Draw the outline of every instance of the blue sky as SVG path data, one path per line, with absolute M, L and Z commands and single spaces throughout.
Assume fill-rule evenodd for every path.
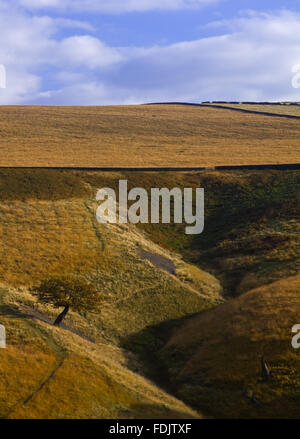
M 6 68 L 6 89 L 0 89 L 0 104 L 92 105 L 129 104 L 157 101 L 183 101 L 198 102 L 204 100 L 300 100 L 300 90 L 292 87 L 293 70 L 300 69 L 300 0 L 260 0 L 47 0 L 0 0 L 0 63 Z

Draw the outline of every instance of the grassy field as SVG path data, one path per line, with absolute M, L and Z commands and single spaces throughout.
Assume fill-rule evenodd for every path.
M 300 162 L 300 148 L 299 144 L 300 128 L 299 121 L 248 114 L 237 113 L 226 110 L 175 105 L 155 105 L 149 106 L 81 107 L 44 107 L 0 106 L 0 129 L 2 133 L 0 167 L 21 166 L 38 167 L 210 167 L 220 165 L 283 164 Z
M 1 289 L 0 320 L 7 328 L 7 350 L 0 350 L 0 418 L 35 417 L 92 417 L 105 418 L 233 416 L 265 416 L 274 411 L 274 416 L 295 416 L 298 409 L 298 362 L 296 352 L 289 347 L 291 325 L 297 323 L 299 311 L 297 293 L 299 286 L 299 171 L 256 171 L 156 172 L 150 173 L 0 169 L 0 237 L 1 241 L 0 280 Z M 206 192 L 205 232 L 198 236 L 185 236 L 183 225 L 98 225 L 95 216 L 95 194 L 100 187 L 117 188 L 119 179 L 127 179 L 129 187 L 204 187 Z M 51 274 L 81 276 L 96 284 L 103 298 L 100 313 L 70 312 L 65 321 L 66 328 L 54 328 L 46 321 L 53 321 L 59 310 L 39 303 L 29 291 L 30 287 Z M 274 371 L 274 379 L 268 388 L 255 379 L 259 374 L 259 357 L 263 352 Z M 169 259 L 175 265 L 175 275 L 163 270 L 141 256 L 141 250 Z M 250 401 L 254 391 L 264 408 L 260 410 Z
M 242 104 L 244 103 L 237 104 L 233 104 L 229 103 L 227 104 L 216 104 L 222 107 L 222 106 L 253 111 L 263 112 L 276 114 L 283 115 L 295 116 L 300 117 L 300 104 L 296 105 L 282 104 L 283 105 L 261 104 Z

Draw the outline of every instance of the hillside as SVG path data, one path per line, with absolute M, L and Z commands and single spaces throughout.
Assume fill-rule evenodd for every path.
M 212 171 L 208 172 L 170 173 L 148 176 L 142 178 L 146 187 L 151 178 L 159 185 L 170 187 L 205 187 L 205 228 L 202 235 L 186 236 L 181 225 L 142 225 L 150 235 L 152 240 L 161 246 L 180 253 L 187 260 L 213 273 L 221 282 L 225 296 L 233 297 L 255 287 L 297 274 L 300 267 L 300 233 L 299 224 L 300 194 L 300 171 L 277 171 L 273 170 L 255 171 Z M 130 178 L 134 180 L 142 177 L 138 175 Z
M 252 417 L 295 418 L 299 417 L 300 395 L 300 361 L 299 352 L 291 348 L 291 329 L 295 323 L 299 321 L 300 305 L 299 291 L 300 276 L 297 275 L 248 292 L 238 298 L 215 309 L 204 312 L 193 318 L 176 331 L 161 352 L 161 357 L 169 366 L 169 371 L 177 391 L 177 395 L 198 409 L 204 408 L 210 416 L 245 418 Z M 268 382 L 262 382 L 260 360 L 262 354 L 266 360 L 272 374 Z
M 14 297 L 5 287 L 1 291 L 0 317 L 8 332 L 7 349 L 0 351 L 0 418 L 99 418 L 194 418 L 200 415 L 158 388 L 138 374 L 130 371 L 127 365 L 131 356 L 125 351 L 106 343 L 93 343 L 64 329 L 57 329 L 50 325 L 28 317 L 20 312 L 15 306 L 18 294 Z M 10 304 L 13 297 L 14 305 Z
M 245 416 L 249 397 L 239 408 L 238 404 L 241 388 L 250 394 L 253 387 L 260 400 L 272 400 L 274 412 L 281 416 L 293 416 L 298 404 L 292 387 L 285 381 L 297 382 L 297 364 L 295 353 L 289 346 L 291 324 L 297 323 L 297 300 L 295 296 L 299 279 L 299 171 L 266 171 L 144 172 L 105 172 L 97 171 L 0 169 L 0 237 L 1 241 L 0 280 L 1 289 L 0 322 L 6 326 L 8 349 L 0 351 L 0 416 L 19 418 L 88 417 L 103 418 Z M 104 187 L 117 188 L 119 179 L 128 179 L 128 187 L 204 187 L 206 192 L 205 231 L 201 236 L 184 235 L 184 225 L 98 225 L 95 217 L 97 188 Z M 51 324 L 59 311 L 51 306 L 39 304 L 29 289 L 45 277 L 62 274 L 80 276 L 96 284 L 103 298 L 100 313 L 70 312 L 61 328 L 54 328 Z M 255 380 L 262 352 L 278 373 L 278 386 L 265 392 Z M 252 366 L 238 373 L 229 363 L 233 357 Z M 205 372 L 195 354 L 202 346 L 207 354 Z M 255 406 L 248 416 L 269 415 L 269 408 L 257 413 Z M 266 335 L 266 328 L 279 340 L 278 349 L 274 347 L 273 338 Z M 202 381 L 202 372 L 211 384 L 209 391 Z M 216 367 L 222 359 L 226 365 L 223 372 Z
M 212 167 L 221 165 L 286 164 L 300 162 L 300 153 L 299 140 L 300 128 L 299 121 L 261 115 L 245 114 L 222 109 L 176 105 L 89 107 L 42 107 L 2 106 L 0 110 L 1 152 L 0 167 L 115 167 Z
M 212 104 L 213 106 L 217 105 L 222 108 L 223 107 L 229 107 L 235 109 L 239 109 L 258 112 L 267 113 L 290 116 L 295 116 L 300 118 L 300 103 L 286 103 L 278 104 L 280 103 L 275 104 L 269 103 L 268 104 L 264 103 L 233 103 L 227 102 L 229 103 Z
M 161 248 L 150 241 L 144 233 L 133 226 L 106 225 L 101 227 L 96 223 L 94 198 L 95 190 L 87 181 L 96 177 L 92 174 L 79 175 L 75 172 L 37 171 L 11 171 L 1 171 L 0 231 L 1 241 L 0 283 L 1 287 L 0 321 L 7 329 L 7 349 L 0 351 L 0 417 L 27 418 L 142 418 L 146 417 L 171 418 L 199 417 L 200 413 L 195 412 L 144 378 L 145 370 L 126 340 L 134 334 L 145 330 L 145 341 L 139 339 L 139 346 L 151 342 L 146 327 L 192 314 L 222 301 L 220 283 L 208 273 L 184 263 L 179 256 Z M 65 274 L 81 276 L 97 284 L 103 296 L 100 314 L 70 312 L 63 327 L 58 329 L 51 325 L 59 310 L 38 303 L 28 288 L 51 274 Z M 156 254 L 175 265 L 179 274 L 173 275 L 152 264 L 141 255 L 141 248 L 146 253 Z M 180 272 L 188 276 L 188 281 L 181 277 Z M 112 179 L 117 176 L 110 174 L 104 178 Z M 127 350 L 121 347 L 127 343 Z

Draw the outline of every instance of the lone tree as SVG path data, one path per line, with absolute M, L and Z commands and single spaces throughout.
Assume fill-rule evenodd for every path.
M 79 278 L 71 277 L 52 277 L 42 281 L 40 285 L 31 289 L 32 293 L 37 296 L 40 302 L 53 305 L 56 308 L 64 307 L 63 311 L 59 314 L 54 323 L 54 325 L 59 326 L 67 314 L 70 308 L 76 311 L 88 311 L 97 310 L 100 298 L 95 286 Z

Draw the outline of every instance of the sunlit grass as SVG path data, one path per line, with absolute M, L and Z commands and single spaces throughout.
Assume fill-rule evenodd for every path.
M 164 393 L 140 375 L 162 363 L 167 369 L 180 398 L 200 411 L 213 416 L 295 416 L 299 401 L 298 357 L 290 347 L 290 328 L 298 319 L 299 259 L 299 171 L 258 171 L 163 173 L 112 173 L 73 171 L 0 170 L 0 235 L 1 239 L 0 282 L 3 286 L 3 297 L 0 306 L 1 323 L 7 327 L 8 349 L 0 351 L 0 416 L 17 418 L 90 417 L 100 418 L 173 417 L 197 416 L 184 404 Z M 95 216 L 97 188 L 108 186 L 116 189 L 120 178 L 128 179 L 129 187 L 204 187 L 206 192 L 206 223 L 203 235 L 186 236 L 183 225 L 98 225 Z M 66 327 L 96 341 L 92 343 L 74 333 L 26 317 L 24 313 L 40 312 L 53 321 L 58 311 L 51 306 L 41 304 L 29 292 L 29 287 L 48 275 L 80 275 L 96 284 L 104 299 L 99 313 L 77 313 L 71 310 L 66 319 Z M 140 256 L 139 248 L 172 259 L 175 267 L 175 276 L 161 270 Z M 273 370 L 272 382 L 266 386 L 259 382 L 259 356 L 264 353 Z M 261 409 L 252 405 L 249 396 L 254 392 L 263 405 Z M 222 287 L 228 297 L 241 296 L 222 305 Z M 172 333 L 172 338 L 158 357 L 157 353 Z M 151 359 L 146 368 L 142 361 L 146 357 Z
M 221 165 L 235 165 L 297 163 L 300 159 L 299 136 L 300 130 L 298 121 L 233 112 L 221 109 L 168 105 L 148 106 L 76 107 L 2 106 L 0 110 L 0 129 L 2 134 L 0 166 L 92 167 L 205 167 Z

